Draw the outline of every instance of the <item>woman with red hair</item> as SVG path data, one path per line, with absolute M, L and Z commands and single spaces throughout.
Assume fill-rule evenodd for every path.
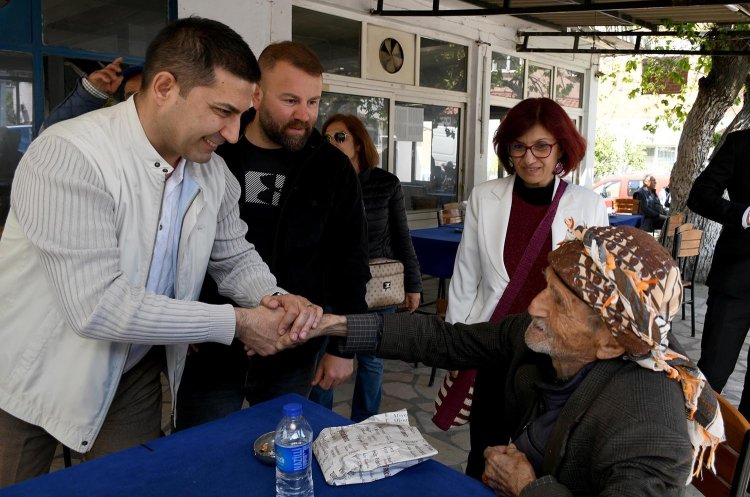
M 547 265 L 547 254 L 565 238 L 569 226 L 586 225 L 609 225 L 604 200 L 590 189 L 566 182 L 562 178 L 577 168 L 585 153 L 586 143 L 565 111 L 554 101 L 544 98 L 531 98 L 523 101 L 511 109 L 496 132 L 493 142 L 498 158 L 509 175 L 475 186 L 468 201 L 463 236 L 458 252 L 450 285 L 446 320 L 452 323 L 473 323 L 499 320 L 504 315 L 525 311 L 533 297 L 547 286 L 542 272 Z M 498 394 L 498 369 L 479 369 L 476 376 L 471 407 L 471 448 L 466 473 L 479 479 L 484 469 L 484 449 L 489 446 L 505 445 L 518 434 L 507 432 L 507 426 L 514 426 L 504 420 L 503 399 Z M 544 443 L 549 434 L 541 433 L 538 441 Z

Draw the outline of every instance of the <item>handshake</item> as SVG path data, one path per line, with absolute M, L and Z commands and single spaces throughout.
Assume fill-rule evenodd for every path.
M 252 309 L 235 307 L 236 327 L 234 336 L 244 343 L 248 355 L 258 354 L 262 356 L 270 355 L 301 344 L 312 338 L 324 335 L 333 334 L 342 329 L 340 324 L 345 324 L 345 317 L 330 315 L 324 315 L 321 307 L 313 304 L 303 297 L 294 294 L 265 296 L 258 307 Z

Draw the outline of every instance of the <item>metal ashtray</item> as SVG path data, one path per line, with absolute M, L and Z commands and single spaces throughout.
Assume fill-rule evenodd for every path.
M 259 459 L 262 463 L 270 465 L 275 465 L 274 439 L 275 435 L 275 431 L 271 431 L 260 436 L 256 439 L 253 445 L 254 456 Z

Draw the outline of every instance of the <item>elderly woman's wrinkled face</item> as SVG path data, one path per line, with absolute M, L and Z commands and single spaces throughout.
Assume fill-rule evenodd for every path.
M 507 145 L 510 156 L 516 172 L 527 187 L 545 187 L 553 180 L 555 167 L 562 154 L 560 147 L 552 133 L 542 126 L 537 124 L 515 140 Z
M 557 363 L 582 366 L 597 359 L 597 352 L 599 345 L 599 333 L 606 331 L 601 320 L 593 310 L 568 289 L 549 266 L 546 271 L 547 287 L 533 299 L 528 310 L 533 319 L 525 334 L 525 341 L 529 348 L 536 352 L 543 353 L 551 356 L 557 370 Z

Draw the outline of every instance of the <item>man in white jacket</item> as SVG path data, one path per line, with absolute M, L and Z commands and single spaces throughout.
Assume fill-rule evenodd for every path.
M 239 185 L 214 150 L 221 142 L 238 140 L 240 114 L 249 108 L 260 71 L 252 51 L 237 33 L 219 22 L 190 17 L 165 26 L 147 49 L 142 91 L 132 100 L 49 127 L 31 146 L 18 167 L 11 194 L 11 209 L 0 246 L 0 415 L 0 487 L 48 472 L 58 442 L 94 457 L 148 441 L 159 435 L 161 408 L 160 373 L 165 366 L 174 398 L 184 366 L 187 344 L 211 341 L 228 344 L 235 336 L 245 343 L 249 353 L 275 354 L 278 333 L 303 334 L 318 323 L 322 310 L 303 298 L 285 294 L 245 236 L 246 226 L 238 217 Z M 217 306 L 196 302 L 206 271 L 216 280 L 220 291 L 243 307 Z

